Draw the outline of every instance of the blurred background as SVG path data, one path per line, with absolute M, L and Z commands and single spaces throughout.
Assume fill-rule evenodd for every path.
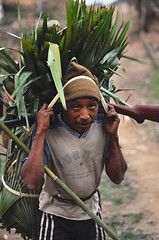
M 158 146 L 159 138 L 159 128 L 158 123 L 146 121 L 142 124 L 134 123 L 130 118 L 122 117 L 119 131 L 120 141 L 124 155 L 129 167 L 124 182 L 119 186 L 113 185 L 104 175 L 101 186 L 103 214 L 104 221 L 112 227 L 118 234 L 122 235 L 122 240 L 159 240 L 159 209 L 158 205 L 159 193 L 159 156 L 159 150 Z M 96 0 L 96 6 L 102 5 L 107 7 L 114 6 L 119 14 L 119 18 L 125 22 L 131 18 L 131 23 L 128 34 L 129 43 L 127 47 L 127 55 L 133 58 L 137 58 L 141 62 L 132 61 L 125 59 L 121 59 L 121 64 L 126 70 L 125 79 L 118 76 L 114 76 L 116 87 L 122 89 L 131 89 L 128 91 L 123 91 L 118 94 L 124 100 L 128 100 L 129 105 L 144 104 L 159 104 L 159 0 L 104 0 Z M 58 20 L 63 27 L 66 25 L 66 4 L 65 0 L 20 0 L 22 23 L 23 29 L 31 28 L 34 22 L 36 22 L 40 14 L 49 14 L 50 18 Z M 6 47 L 20 49 L 20 45 L 19 40 L 9 35 L 8 32 L 19 35 L 19 29 L 17 13 L 17 0 L 0 0 L 0 47 Z M 15 234 L 14 228 L 10 234 L 4 230 L 0 228 L 0 240 L 5 239 L 21 239 L 20 235 Z M 6 149 L 3 147 L 1 137 L 0 138 L 1 149 L 0 162 L 0 177 L 3 172 L 4 163 Z M 15 51 L 8 50 L 9 54 L 16 60 L 19 56 Z M 94 1 L 90 0 L 85 0 L 89 7 Z M 2 86 L 0 81 L 0 91 L 3 96 Z M 0 107 L 0 114 L 2 114 L 2 107 Z

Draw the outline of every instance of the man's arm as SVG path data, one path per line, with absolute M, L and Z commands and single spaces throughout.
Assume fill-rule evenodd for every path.
M 44 175 L 44 162 L 43 158 L 44 142 L 46 132 L 49 127 L 50 122 L 50 118 L 52 115 L 54 119 L 54 113 L 52 109 L 53 108 L 47 108 L 47 104 L 44 104 L 40 111 L 38 112 L 37 117 L 37 128 L 35 137 L 33 145 L 29 155 L 23 166 L 21 171 L 21 175 L 23 179 L 24 186 L 29 189 L 32 190 L 36 189 L 38 187 L 42 180 Z
M 106 158 L 105 162 L 106 166 L 106 172 L 109 177 L 114 183 L 119 184 L 123 180 L 125 171 L 126 171 L 127 167 L 127 165 L 120 148 L 118 136 L 118 128 L 120 121 L 119 117 L 118 116 L 113 107 L 109 105 L 110 110 L 108 112 L 105 118 L 104 123 L 104 127 L 109 137 L 109 145 L 110 149 L 109 153 L 109 158 Z

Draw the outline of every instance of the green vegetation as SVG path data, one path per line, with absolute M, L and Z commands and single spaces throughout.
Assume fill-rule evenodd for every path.
M 103 174 L 100 188 L 101 196 L 102 201 L 110 201 L 111 203 L 110 208 L 114 209 L 115 206 L 118 206 L 122 204 L 127 203 L 134 199 L 136 194 L 135 190 L 132 188 L 131 187 L 133 181 L 135 181 L 131 179 L 126 176 L 124 180 L 121 184 L 117 185 L 110 181 L 108 177 L 104 174 Z
M 125 57 L 125 49 L 128 43 L 126 35 L 130 24 L 129 20 L 125 25 L 123 22 L 119 25 L 118 15 L 117 14 L 113 22 L 114 8 L 107 9 L 101 7 L 96 10 L 94 6 L 91 6 L 88 11 L 84 1 L 80 6 L 78 1 L 70 1 L 67 5 L 67 27 L 62 29 L 57 21 L 49 21 L 48 15 L 44 16 L 42 28 L 39 26 L 40 18 L 36 25 L 32 26 L 31 35 L 28 28 L 24 34 L 21 23 L 21 15 L 19 7 L 18 10 L 20 37 L 16 36 L 21 43 L 21 51 L 19 51 L 20 59 L 19 63 L 17 63 L 9 56 L 4 48 L 0 48 L 0 55 L 3 59 L 5 63 L 0 63 L 0 67 L 5 71 L 3 82 L 4 85 L 9 94 L 16 98 L 16 103 L 6 103 L 5 105 L 7 109 L 6 117 L 12 118 L 25 117 L 27 125 L 29 129 L 28 118 L 30 115 L 34 116 L 43 103 L 49 103 L 56 94 L 57 90 L 54 85 L 55 81 L 54 77 L 50 74 L 50 70 L 48 66 L 48 54 L 50 43 L 58 44 L 61 58 L 62 72 L 62 76 L 64 76 L 68 68 L 70 62 L 72 58 L 76 58 L 78 62 L 86 67 L 98 78 L 101 91 L 108 102 L 111 95 L 116 102 L 122 104 L 126 104 L 115 95 L 116 91 L 114 82 L 111 78 L 113 74 L 117 74 L 118 69 L 126 70 L 120 65 L 120 58 Z M 15 90 L 13 93 L 11 90 L 10 83 L 14 84 Z
M 105 217 L 104 219 L 105 223 L 113 229 L 119 235 L 122 240 L 148 240 L 155 239 L 155 233 L 147 234 L 145 234 L 143 230 L 139 229 L 136 229 L 136 225 L 141 222 L 144 218 L 144 214 L 140 213 L 135 213 L 137 214 L 132 213 L 130 214 L 114 214 L 109 217 Z M 110 240 L 109 236 L 107 239 Z

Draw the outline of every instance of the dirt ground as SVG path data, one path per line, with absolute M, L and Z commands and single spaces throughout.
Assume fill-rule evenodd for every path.
M 147 232 L 152 232 L 152 230 L 158 233 L 158 238 L 155 240 L 159 239 L 159 210 L 158 206 L 159 192 L 159 184 L 158 186 L 159 178 L 159 173 L 158 175 L 159 167 L 159 152 L 158 143 L 154 141 L 154 131 L 158 132 L 158 128 L 157 123 L 153 124 L 146 121 L 141 125 L 134 125 L 129 119 L 123 123 L 121 123 L 120 128 L 120 134 L 121 144 L 123 147 L 123 152 L 128 163 L 129 168 L 135 171 L 137 182 L 135 186 L 137 192 L 137 196 L 134 201 L 129 204 L 122 209 L 121 210 L 122 213 L 129 212 L 140 212 L 138 211 L 144 212 L 146 217 L 142 227 Z M 147 224 L 151 221 L 155 222 L 155 226 L 150 226 Z M 140 103 L 140 98 L 138 97 L 138 103 Z M 144 102 L 141 97 L 141 102 L 145 103 Z
M 159 152 L 158 143 L 156 139 L 158 136 L 159 128 L 158 123 L 154 123 L 146 120 L 144 123 L 140 124 L 132 122 L 128 117 L 124 117 L 124 121 L 120 114 L 121 119 L 120 130 L 119 128 L 120 144 L 121 144 L 123 153 L 128 164 L 128 171 L 133 171 L 136 180 L 133 184 L 133 188 L 137 190 L 137 195 L 135 199 L 129 203 L 122 205 L 118 213 L 124 214 L 127 213 L 134 213 L 143 212 L 145 217 L 136 227 L 141 229 L 146 233 L 156 232 L 156 236 L 155 240 L 159 239 L 159 187 Z M 137 90 L 131 91 L 132 95 L 128 103 L 132 105 L 141 104 L 157 104 L 159 100 L 152 97 L 153 91 L 148 90 L 148 86 L 150 79 L 149 75 L 151 62 L 148 57 L 146 49 L 143 42 L 143 39 L 147 39 L 157 45 L 158 30 L 152 29 L 151 34 L 140 35 L 133 33 L 133 28 L 138 23 L 134 20 L 131 25 L 129 33 L 129 44 L 127 50 L 127 55 L 143 60 L 146 63 L 142 64 L 124 59 L 122 61 L 122 65 L 127 71 L 125 75 L 128 79 L 122 79 L 115 76 L 117 88 L 132 88 Z M 5 239 L 9 239 L 13 240 L 21 238 L 14 234 L 8 235 L 0 229 L 0 240 Z M 131 17 L 132 10 L 124 5 L 125 6 L 119 9 Z M 126 99 L 129 94 L 129 92 L 119 94 L 122 99 Z M 108 209 L 104 208 L 102 212 L 106 215 L 109 214 Z
M 157 139 L 159 140 L 158 134 L 159 130 L 159 126 L 158 123 L 146 120 L 144 123 L 140 124 L 132 122 L 128 117 L 121 118 L 120 129 L 119 128 L 120 143 L 126 160 L 128 164 L 128 171 L 133 171 L 136 180 L 133 185 L 137 192 L 136 198 L 129 204 L 129 203 L 120 208 L 119 213 L 125 214 L 126 213 L 135 213 L 144 212 L 144 220 L 136 227 L 141 229 L 146 233 L 156 232 L 156 236 L 155 240 L 159 240 L 159 209 L 158 205 L 159 193 L 159 155 L 159 151 Z M 159 100 L 153 97 L 153 91 L 149 90 L 148 85 L 150 81 L 151 62 L 144 44 L 143 39 L 148 41 L 155 48 L 158 43 L 158 29 L 153 29 L 152 27 L 151 33 L 147 34 L 143 33 L 139 35 L 132 33 L 133 27 L 136 24 L 134 19 L 129 32 L 129 39 L 130 43 L 127 49 L 128 50 L 127 55 L 144 61 L 144 64 L 134 62 L 124 59 L 121 64 L 126 68 L 127 72 L 126 74 L 127 80 L 117 79 L 116 81 L 118 88 L 130 88 L 135 89 L 135 92 L 131 91 L 132 95 L 128 102 L 129 104 L 133 106 L 137 104 L 157 104 Z M 128 96 L 128 92 L 125 92 L 119 95 L 125 100 Z M 126 9 L 129 16 L 133 13 L 131 9 Z

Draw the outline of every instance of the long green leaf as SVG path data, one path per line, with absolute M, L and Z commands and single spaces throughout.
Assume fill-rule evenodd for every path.
M 70 47 L 71 41 L 72 27 L 72 21 L 71 12 L 69 8 L 70 6 L 70 4 L 66 3 L 67 15 L 67 23 L 66 36 L 64 50 L 68 49 L 69 45 Z
M 19 77 L 19 73 L 17 78 L 17 76 L 15 76 L 16 81 L 15 82 L 15 90 L 12 95 L 13 99 L 14 98 L 19 90 L 23 87 L 24 87 L 24 85 L 28 78 L 31 76 L 32 72 L 23 72 Z
M 95 30 L 92 37 L 91 42 L 85 51 L 83 55 L 86 56 L 92 47 L 100 36 L 107 31 L 109 25 L 111 21 L 112 13 L 113 15 L 113 10 L 109 11 L 104 20 L 103 23 L 100 24 L 100 27 Z
M 8 77 L 16 75 L 14 74 L 0 74 L 0 78 Z
M 130 106 L 130 105 L 121 99 L 116 95 L 111 92 L 103 87 L 100 88 L 101 92 L 103 92 L 103 95 L 106 96 L 107 95 L 113 98 L 116 103 L 123 105 Z
M 39 25 L 42 15 L 42 14 L 41 12 L 37 22 L 35 30 L 35 43 L 37 41 L 38 31 Z
M 111 72 L 125 79 L 126 79 L 126 77 L 117 72 L 110 68 L 108 68 Z
M 5 50 L 4 48 L 0 48 L 0 56 L 3 57 L 3 58 L 5 61 L 7 63 L 17 70 L 18 70 L 18 67 L 16 63 L 9 55 Z
M 145 65 L 145 62 L 139 59 L 128 56 L 124 55 L 122 55 L 122 57 L 127 59 L 141 63 L 144 63 Z
M 2 68 L 2 69 L 10 74 L 15 74 L 16 72 L 16 70 L 9 65 L 1 62 L 0 64 L 0 68 Z
M 22 39 L 20 37 L 12 33 L 8 32 L 7 32 L 9 35 L 18 39 Z
M 48 65 L 50 68 L 55 85 L 60 98 L 62 104 L 65 109 L 66 107 L 66 105 L 64 93 L 61 78 L 61 64 L 59 49 L 58 45 L 54 44 L 50 44 L 50 46 L 48 54 Z
M 18 14 L 19 27 L 20 37 L 23 38 L 23 30 L 22 26 L 21 13 L 19 0 L 17 0 Z
M 124 39 L 127 32 L 129 28 L 130 24 L 131 21 L 129 20 L 126 24 L 119 37 L 116 41 L 117 46 L 119 46 L 122 42 Z

